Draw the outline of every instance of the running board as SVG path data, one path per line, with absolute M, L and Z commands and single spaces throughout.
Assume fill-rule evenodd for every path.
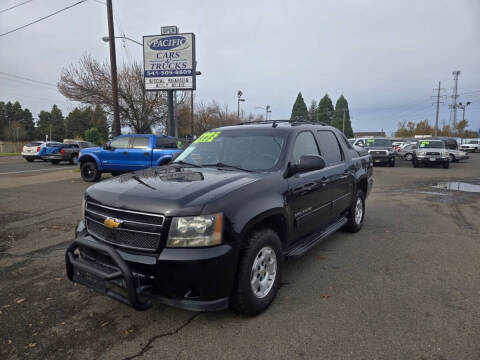
M 308 236 L 303 239 L 298 241 L 293 247 L 287 250 L 284 254 L 287 257 L 293 258 L 294 257 L 299 257 L 303 255 L 312 248 L 329 236 L 334 233 L 345 225 L 348 221 L 347 217 L 342 217 L 330 225 L 324 230 L 313 234 Z

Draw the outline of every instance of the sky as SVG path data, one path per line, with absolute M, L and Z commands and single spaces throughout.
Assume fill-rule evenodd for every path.
M 308 106 L 313 99 L 317 101 L 328 92 L 334 103 L 342 93 L 348 100 L 354 131 L 394 131 L 399 121 L 429 119 L 432 124 L 435 118 L 434 89 L 441 82 L 444 105 L 440 105 L 439 123 L 451 121 L 452 70 L 461 70 L 458 84 L 459 102 L 471 102 L 464 113 L 471 129 L 480 130 L 480 0 L 342 0 L 204 1 L 113 0 L 116 36 L 123 35 L 141 42 L 142 36 L 160 34 L 160 26 L 177 25 L 181 32 L 195 32 L 198 68 L 203 74 L 197 78 L 196 100 L 207 102 L 214 100 L 236 112 L 236 93 L 241 89 L 246 101 L 240 105 L 245 113 L 263 114 L 262 106 L 271 105 L 272 119 L 288 119 L 296 96 L 300 90 Z M 89 0 L 56 15 L 18 31 L 0 37 L 0 101 L 19 101 L 35 114 L 50 109 L 55 102 L 65 115 L 77 105 L 60 95 L 54 86 L 20 80 L 4 74 L 21 76 L 56 85 L 63 68 L 76 63 L 83 54 L 90 54 L 101 61 L 109 61 L 109 45 L 100 39 L 107 34 L 106 5 L 100 0 Z M 8 11 L 1 11 L 26 0 L 0 0 L 0 35 L 74 3 L 79 0 L 34 0 Z M 132 42 L 117 40 L 117 65 L 143 61 L 142 47 Z M 462 118 L 460 109 L 456 118 Z

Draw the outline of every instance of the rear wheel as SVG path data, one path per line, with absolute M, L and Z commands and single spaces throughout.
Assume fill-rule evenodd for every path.
M 87 182 L 95 182 L 99 180 L 101 176 L 101 172 L 98 169 L 95 162 L 91 161 L 86 161 L 81 164 L 81 175 L 83 180 Z
M 449 169 L 450 163 L 451 162 L 444 162 L 443 164 L 443 168 L 447 169 L 448 167 Z
M 450 162 L 456 162 L 457 161 L 454 155 L 453 154 L 449 154 Z
M 31 158 L 29 157 L 24 159 L 26 159 L 26 161 L 31 162 L 35 161 L 34 160 L 34 158 Z
M 389 159 L 389 167 L 395 167 L 395 159 L 391 159 L 390 161 Z
M 348 221 L 344 228 L 346 230 L 350 232 L 358 232 L 361 228 L 363 226 L 363 222 L 365 213 L 365 197 L 362 190 L 358 189 L 353 202 L 350 209 L 348 217 Z
M 406 154 L 404 158 L 406 159 L 404 160 L 411 161 L 413 157 L 413 155 L 411 154 Z
M 59 164 L 60 160 L 51 160 L 51 163 L 56 165 Z
M 246 240 L 246 245 L 242 252 L 238 271 L 236 284 L 234 289 L 231 303 L 234 310 L 247 315 L 256 315 L 263 311 L 268 307 L 275 297 L 279 287 L 283 262 L 281 240 L 275 231 L 268 229 L 257 230 L 251 233 Z

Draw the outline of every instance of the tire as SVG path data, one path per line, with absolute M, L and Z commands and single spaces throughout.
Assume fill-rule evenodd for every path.
M 96 182 L 100 179 L 101 175 L 101 173 L 98 169 L 95 162 L 89 161 L 87 161 L 82 163 L 80 168 L 81 170 L 81 175 L 83 180 L 87 182 Z
M 418 162 L 414 157 L 412 161 L 413 167 L 417 168 L 419 167 L 419 163 Z
M 456 162 L 457 161 L 454 155 L 453 154 L 449 154 L 450 162 Z
M 413 155 L 409 153 L 405 155 L 404 158 L 405 160 L 410 161 L 413 159 Z
M 122 172 L 118 172 L 112 171 L 111 173 L 113 177 L 114 177 L 118 176 L 122 174 Z
M 32 158 L 25 158 L 27 162 L 32 162 L 35 160 Z
M 395 167 L 395 159 L 391 159 L 389 162 L 389 167 Z
M 231 305 L 234 310 L 245 315 L 256 315 L 262 312 L 271 304 L 277 293 L 280 283 L 283 265 L 282 245 L 278 234 L 272 230 L 267 228 L 254 231 L 250 234 L 246 240 L 245 246 L 242 250 L 238 270 L 236 282 L 231 300 Z M 258 282 L 258 289 L 254 291 L 253 289 L 255 285 L 251 284 L 253 277 L 257 277 L 261 281 L 266 279 L 264 290 Z M 262 260 L 261 256 L 267 256 L 267 264 Z M 269 277 L 272 282 L 268 281 Z
M 443 168 L 448 169 L 450 165 L 450 162 L 444 162 L 443 164 Z
M 356 193 L 349 212 L 347 224 L 344 226 L 344 230 L 354 233 L 359 231 L 363 226 L 365 211 L 365 198 L 364 194 L 362 190 L 358 189 Z
M 60 160 L 51 160 L 51 163 L 55 165 L 59 164 L 60 162 Z

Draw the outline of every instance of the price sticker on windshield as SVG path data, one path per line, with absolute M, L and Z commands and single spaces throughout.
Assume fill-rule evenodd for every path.
M 374 143 L 375 141 L 375 139 L 367 139 L 367 143 Z
M 217 139 L 218 135 L 222 132 L 207 132 L 203 134 L 193 142 L 196 143 L 205 143 L 212 142 L 216 137 Z
M 425 147 L 425 145 L 427 145 L 431 142 L 429 141 L 421 141 L 420 147 Z

